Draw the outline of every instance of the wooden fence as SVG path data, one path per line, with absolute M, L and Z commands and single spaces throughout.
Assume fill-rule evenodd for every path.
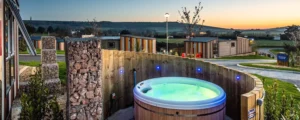
M 233 119 L 248 119 L 249 116 L 253 120 L 258 120 L 260 115 L 262 116 L 260 120 L 263 120 L 263 113 L 257 104 L 256 100 L 262 97 L 263 89 L 262 82 L 255 76 L 212 63 L 199 60 L 165 55 L 136 52 L 132 52 L 108 50 L 102 50 L 102 80 L 103 106 L 104 118 L 107 118 L 111 114 L 120 109 L 133 105 L 133 89 L 134 85 L 133 76 L 133 69 L 136 69 L 136 77 L 137 83 L 151 78 L 171 76 L 191 77 L 206 80 L 215 83 L 223 88 L 227 95 L 226 110 L 226 114 Z M 114 92 L 116 96 L 113 101 L 111 96 Z M 260 108 L 263 110 L 263 106 Z

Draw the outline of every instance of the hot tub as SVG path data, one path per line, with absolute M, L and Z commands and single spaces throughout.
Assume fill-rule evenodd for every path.
M 162 78 L 157 78 L 146 80 L 137 84 L 133 90 L 134 94 L 134 112 L 136 120 L 172 120 L 176 119 L 199 120 L 222 120 L 225 118 L 226 94 L 222 88 L 212 83 L 198 79 L 193 78 L 179 77 L 160 77 Z

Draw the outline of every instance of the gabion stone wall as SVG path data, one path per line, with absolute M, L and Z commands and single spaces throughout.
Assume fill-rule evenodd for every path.
M 91 39 L 80 39 L 84 41 L 76 39 L 66 39 L 67 59 L 66 57 L 67 65 L 68 82 L 67 115 L 67 119 L 76 120 L 102 120 L 102 109 L 103 107 L 101 85 L 102 85 L 101 76 L 101 41 L 95 38 Z
M 56 54 L 56 38 L 51 36 L 46 36 L 42 37 L 42 46 L 41 55 L 41 59 L 42 67 L 41 65 L 42 78 L 49 89 L 51 93 L 55 93 L 60 90 L 60 85 L 59 72 L 59 68 L 56 59 L 57 59 Z

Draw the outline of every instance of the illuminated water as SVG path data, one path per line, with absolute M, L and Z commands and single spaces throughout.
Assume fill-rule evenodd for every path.
M 187 84 L 175 83 L 168 83 L 166 84 L 161 84 L 151 85 L 151 87 L 152 89 L 145 92 L 146 96 L 153 97 L 159 99 L 173 101 L 198 101 L 205 100 L 217 97 L 218 95 L 217 93 L 210 89 L 196 85 Z

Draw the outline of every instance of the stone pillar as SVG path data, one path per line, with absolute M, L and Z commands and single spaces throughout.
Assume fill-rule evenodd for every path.
M 46 37 L 42 37 L 42 44 L 41 57 L 41 61 L 42 65 L 41 68 L 42 76 L 42 80 L 44 80 L 51 93 L 55 93 L 58 90 L 60 90 L 60 84 L 59 73 L 59 69 L 58 64 L 56 60 L 56 38 L 54 37 L 48 36 L 44 36 Z
M 68 83 L 67 88 L 68 86 L 67 105 L 67 119 L 74 120 L 102 120 L 102 113 L 103 105 L 102 92 L 101 69 L 101 40 L 94 38 L 84 39 L 83 41 L 76 39 L 67 39 L 66 48 L 67 56 L 66 60 L 67 64 Z

